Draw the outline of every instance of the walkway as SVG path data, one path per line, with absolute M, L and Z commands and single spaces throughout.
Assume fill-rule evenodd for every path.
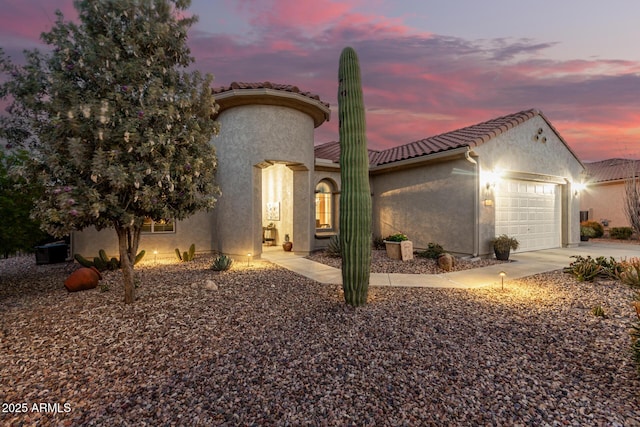
M 540 273 L 561 269 L 569 265 L 572 260 L 571 256 L 577 255 L 597 257 L 602 256 L 608 257 L 612 256 L 616 259 L 640 257 L 640 245 L 592 242 L 583 242 L 579 247 L 571 248 L 561 248 L 520 253 L 512 251 L 511 258 L 512 262 L 499 264 L 480 268 L 439 274 L 422 274 L 370 273 L 370 286 L 432 287 L 437 288 L 473 288 L 491 285 L 499 284 L 501 279 L 498 272 L 502 271 L 506 272 L 505 280 L 515 279 Z M 341 270 L 309 260 L 300 255 L 269 248 L 262 253 L 262 258 L 321 283 L 336 284 L 342 284 Z

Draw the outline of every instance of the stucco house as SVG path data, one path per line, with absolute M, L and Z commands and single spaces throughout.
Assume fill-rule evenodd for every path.
M 373 208 L 373 234 L 379 236 L 402 232 L 408 234 L 417 249 L 436 241 L 451 252 L 479 256 L 491 254 L 489 239 L 504 232 L 519 239 L 522 251 L 577 245 L 579 241 L 579 184 L 583 181 L 584 166 L 541 111 L 531 109 L 490 120 L 479 124 L 381 151 L 370 150 L 370 174 Z M 269 242 L 279 246 L 288 234 L 295 252 L 305 254 L 324 247 L 329 237 L 337 233 L 340 191 L 339 142 L 330 142 L 314 147 L 314 129 L 330 119 L 330 106 L 311 93 L 300 91 L 296 86 L 263 83 L 236 83 L 216 89 L 221 133 L 212 140 L 218 155 L 218 181 L 223 193 L 214 211 L 199 213 L 184 221 L 148 222 L 140 248 L 166 256 L 195 242 L 198 251 L 217 251 L 237 257 L 259 257 Z M 85 230 L 72 236 L 72 252 L 93 255 L 101 248 L 116 253 L 116 235 L 110 230 Z M 265 243 L 265 227 L 269 226 L 269 239 Z
M 581 220 L 591 220 L 604 223 L 605 227 L 629 227 L 630 225 L 624 210 L 625 192 L 625 182 L 633 177 L 640 178 L 640 160 L 614 158 L 596 162 L 585 163 L 586 170 L 588 177 L 586 182 L 587 186 L 581 198 L 580 206 L 580 214 Z

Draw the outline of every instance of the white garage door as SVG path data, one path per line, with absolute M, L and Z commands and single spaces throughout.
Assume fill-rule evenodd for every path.
M 530 181 L 510 180 L 504 179 L 496 187 L 496 235 L 506 234 L 517 238 L 520 244 L 518 251 L 527 251 L 559 247 L 561 246 L 561 214 L 560 187 L 556 184 L 542 183 Z

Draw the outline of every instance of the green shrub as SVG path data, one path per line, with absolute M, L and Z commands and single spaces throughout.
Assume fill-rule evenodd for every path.
M 627 240 L 631 237 L 633 233 L 633 229 L 630 227 L 614 227 L 610 229 L 610 234 L 611 238 L 616 239 Z
M 445 253 L 445 251 L 441 245 L 436 243 L 428 243 L 428 246 L 426 250 L 417 252 L 416 254 L 417 256 L 432 259 L 437 259 L 441 254 Z
M 584 221 L 579 224 L 583 227 L 587 227 L 592 228 L 595 232 L 594 238 L 599 238 L 603 236 L 604 234 L 604 228 L 602 224 L 596 221 Z
M 406 241 L 408 240 L 408 236 L 402 233 L 398 233 L 396 234 L 387 236 L 384 240 L 386 241 L 393 242 L 399 242 Z
M 591 311 L 592 314 L 597 317 L 607 318 L 607 316 L 602 306 L 598 305 L 598 306 L 593 307 Z
M 233 261 L 234 260 L 229 257 L 225 255 L 220 255 L 214 259 L 211 269 L 217 271 L 224 271 L 228 270 L 232 265 Z
M 585 237 L 592 238 L 596 237 L 596 232 L 593 228 L 585 226 L 581 226 L 580 229 L 580 235 Z
M 329 240 L 328 245 L 325 251 L 330 256 L 337 257 L 341 257 L 342 255 L 341 244 L 340 236 L 338 235 L 333 235 Z

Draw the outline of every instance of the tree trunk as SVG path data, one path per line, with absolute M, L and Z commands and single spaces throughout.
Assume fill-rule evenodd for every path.
M 134 262 L 137 252 L 141 230 L 141 226 L 124 227 L 117 223 L 115 227 L 118 236 L 120 263 L 123 277 L 125 296 L 125 304 L 132 304 L 135 300 L 134 264 Z

